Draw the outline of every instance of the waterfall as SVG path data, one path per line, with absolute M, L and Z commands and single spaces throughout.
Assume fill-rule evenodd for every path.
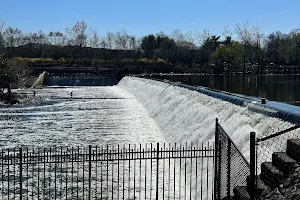
M 45 70 L 43 73 L 39 75 L 39 76 L 36 80 L 31 87 L 31 88 L 35 88 L 41 86 L 43 86 L 46 74 Z
M 200 92 L 178 86 L 167 81 L 163 82 L 154 80 L 134 77 L 125 77 L 119 82 L 118 86 L 133 94 L 144 106 L 156 123 L 167 142 L 174 143 L 191 142 L 195 143 L 200 142 L 214 141 L 215 125 L 215 119 L 218 118 L 220 123 L 247 159 L 249 160 L 249 136 L 252 131 L 256 132 L 258 137 L 265 136 L 292 126 L 292 123 L 282 120 L 266 113 L 274 113 L 269 110 L 266 112 L 257 112 L 258 108 L 253 103 L 248 103 L 241 105 L 237 105 L 233 103 L 209 96 Z

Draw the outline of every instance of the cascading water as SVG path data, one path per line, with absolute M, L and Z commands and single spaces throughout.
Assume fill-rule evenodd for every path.
M 253 105 L 249 104 L 245 106 L 238 106 L 226 101 L 207 96 L 196 91 L 189 90 L 169 83 L 134 77 L 125 77 L 119 82 L 118 86 L 133 94 L 145 107 L 160 129 L 166 140 L 172 143 L 193 142 L 202 142 L 209 141 L 213 142 L 214 138 L 215 124 L 215 119 L 218 118 L 220 123 L 228 133 L 237 146 L 249 161 L 249 134 L 253 131 L 257 133 L 258 137 L 271 134 L 278 131 L 292 126 L 291 123 L 257 112 L 253 111 Z
M 264 107 L 257 104 L 257 102 L 251 102 L 251 98 L 245 98 L 244 104 L 240 95 L 231 95 L 213 91 L 211 92 L 206 89 L 201 89 L 174 83 L 164 82 L 141 78 L 131 77 L 125 77 L 119 82 L 118 86 L 133 94 L 144 106 L 158 126 L 166 141 L 173 143 L 181 143 L 190 142 L 195 143 L 210 142 L 214 142 L 215 130 L 215 119 L 218 118 L 220 123 L 241 152 L 249 162 L 249 146 L 250 132 L 255 131 L 258 137 L 265 136 L 292 126 L 290 122 L 284 121 L 276 117 L 282 115 L 281 113 L 287 113 L 285 109 L 279 111 L 273 110 L 271 107 L 278 104 L 274 103 L 269 107 Z M 265 155 L 267 160 L 271 158 L 272 150 Z M 209 170 L 207 177 L 213 177 L 213 171 Z M 278 144 L 273 144 L 269 146 L 271 150 Z M 208 191 L 207 198 L 213 198 Z M 291 118 L 294 121 L 296 115 L 293 114 Z M 286 119 L 291 115 L 285 114 L 284 117 Z M 194 178 L 199 185 L 198 177 Z M 188 169 L 191 163 L 187 163 Z M 283 144 L 282 150 L 285 148 Z M 280 148 L 276 147 L 277 151 Z M 206 169 L 213 169 L 213 167 L 209 168 Z M 201 177 L 201 180 L 206 177 Z M 257 100 L 257 98 L 252 99 Z
M 2 131 L 0 148 L 4 149 L 24 146 L 28 147 L 63 146 L 84 146 L 88 144 L 94 145 L 146 143 L 155 142 L 181 143 L 214 142 L 215 119 L 219 118 L 220 123 L 248 160 L 249 158 L 249 133 L 254 130 L 259 137 L 273 133 L 293 125 L 290 123 L 271 116 L 278 116 L 270 109 L 262 109 L 249 101 L 244 105 L 239 97 L 235 97 L 234 102 L 230 103 L 230 94 L 226 95 L 216 92 L 212 95 L 207 91 L 194 91 L 192 87 L 147 79 L 131 77 L 124 77 L 117 86 L 109 87 L 82 87 L 46 88 L 38 91 L 37 98 L 27 105 L 11 107 L 4 106 L 0 108 L 0 130 Z M 171 195 L 171 199 L 179 199 L 179 188 L 185 191 L 179 180 L 174 178 L 181 172 L 185 171 L 181 168 L 176 172 L 171 173 L 171 180 L 178 193 Z M 199 173 L 196 177 L 188 176 L 187 189 L 192 178 L 199 186 L 206 177 L 213 177 L 213 172 L 211 171 L 203 176 Z M 212 198 L 211 187 L 203 185 L 207 193 L 203 195 L 203 199 L 207 194 L 208 200 Z M 187 161 L 184 166 L 189 170 L 192 165 Z M 213 169 L 213 167 L 206 165 L 203 169 Z M 190 185 L 194 191 L 198 191 L 196 187 Z M 69 96 L 73 91 L 73 99 Z M 165 164 L 159 164 L 161 168 Z M 160 190 L 163 184 L 159 184 Z

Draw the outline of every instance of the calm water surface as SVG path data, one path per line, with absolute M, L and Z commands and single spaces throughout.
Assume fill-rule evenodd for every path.
M 244 94 L 250 96 L 265 98 L 270 99 L 268 100 L 278 101 L 295 105 L 300 106 L 300 92 L 298 92 L 300 89 L 300 76 L 288 75 L 268 75 L 264 76 L 246 75 L 182 75 L 164 75 L 160 76 L 151 76 L 159 79 L 166 79 L 174 81 L 179 81 L 191 85 L 198 85 L 215 89 L 235 93 Z

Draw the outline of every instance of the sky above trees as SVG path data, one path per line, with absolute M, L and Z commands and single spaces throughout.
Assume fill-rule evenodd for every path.
M 85 1 L 77 0 L 54 0 L 50 1 L 30 0 L 25 1 L 1 1 L 0 16 L 9 26 L 21 29 L 25 32 L 37 32 L 40 30 L 47 32 L 58 30 L 62 31 L 67 27 L 71 26 L 77 21 L 85 21 L 87 25 L 96 29 L 101 35 L 109 31 L 115 32 L 124 29 L 129 33 L 137 36 L 141 36 L 162 31 L 168 34 L 175 29 L 179 29 L 184 32 L 189 31 L 201 31 L 206 29 L 215 34 L 221 35 L 225 27 L 228 29 L 235 29 L 236 23 L 242 23 L 248 20 L 252 24 L 259 25 L 265 34 L 277 31 L 287 33 L 292 29 L 299 28 L 300 17 L 298 10 L 300 6 L 300 1 L 296 0 L 283 1 L 275 0 L 258 0 L 244 1 L 232 0 L 228 1 L 220 0 L 184 0 L 186 1 L 166 0 L 162 1 L 156 0 L 147 1 L 135 0 L 128 1 L 112 0 L 108 1 L 90 0 Z

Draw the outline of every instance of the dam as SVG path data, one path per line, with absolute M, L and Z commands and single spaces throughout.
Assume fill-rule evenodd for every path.
M 205 142 L 214 143 L 215 131 L 215 119 L 218 118 L 221 125 L 248 161 L 250 155 L 249 144 L 249 132 L 257 132 L 258 137 L 262 137 L 292 126 L 297 119 L 297 115 L 281 115 L 282 111 L 275 110 L 273 103 L 266 107 L 258 105 L 257 99 L 248 98 L 219 92 L 209 91 L 204 88 L 193 88 L 180 84 L 127 76 L 122 79 L 117 85 L 88 87 L 84 86 L 52 86 L 37 90 L 37 97 L 22 105 L 8 106 L 0 106 L 0 128 L 2 133 L 1 138 L 1 149 L 44 147 L 83 147 L 87 145 L 96 145 L 100 146 L 154 143 L 178 144 L 187 142 L 195 144 Z M 208 176 L 213 176 L 211 171 Z

